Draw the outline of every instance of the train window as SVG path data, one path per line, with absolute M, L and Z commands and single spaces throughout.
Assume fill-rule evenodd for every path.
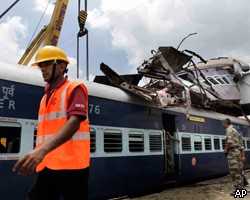
M 104 133 L 104 151 L 107 152 L 121 152 L 122 150 L 122 132 L 119 130 L 105 130 Z
M 247 140 L 247 149 L 250 149 L 250 140 Z
M 222 140 L 222 148 L 225 149 L 226 145 L 226 139 L 224 137 Z
M 90 129 L 90 152 L 93 153 L 96 151 L 96 133 L 95 129 L 91 128 Z
M 220 78 L 224 79 L 222 80 L 228 84 L 230 84 L 230 82 L 227 78 L 226 76 L 223 76 Z
M 191 151 L 191 142 L 190 135 L 183 135 L 181 136 L 182 146 L 182 150 L 185 151 Z
M 218 76 L 213 77 L 221 84 L 225 84 L 225 82 Z
M 212 149 L 211 142 L 211 137 L 206 137 L 204 138 L 205 146 L 205 150 L 211 150 Z
M 17 153 L 20 151 L 20 147 L 21 129 L 21 125 L 17 123 L 5 122 L 0 122 L 0 153 Z
M 211 77 L 207 77 L 208 81 L 215 85 L 219 83 L 215 80 L 215 79 Z
M 219 138 L 214 138 L 214 148 L 215 150 L 219 150 L 220 148 L 220 143 Z
M 154 152 L 158 152 L 162 151 L 162 141 L 161 134 L 159 133 L 150 133 L 149 135 L 149 139 L 150 151 Z
M 134 132 L 129 132 L 129 148 L 130 152 L 143 152 L 144 150 L 144 137 L 143 132 L 138 132 L 132 131 Z
M 195 135 L 194 138 L 194 148 L 196 151 L 201 150 L 202 150 L 202 141 L 201 136 L 199 136 Z

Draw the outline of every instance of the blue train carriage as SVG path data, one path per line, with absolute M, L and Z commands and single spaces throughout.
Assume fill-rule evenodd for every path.
M 102 199 L 129 194 L 151 188 L 157 188 L 162 185 L 164 181 L 163 172 L 163 158 L 162 135 L 158 115 L 159 111 L 139 105 L 141 100 L 131 96 L 119 89 L 102 85 L 96 83 L 86 82 L 86 85 L 89 91 L 89 116 L 91 123 L 91 161 L 90 184 L 90 199 Z M 1 174 L 0 183 L 0 197 L 7 200 L 24 199 L 30 186 L 35 179 L 35 174 L 23 177 L 12 172 L 12 168 L 16 161 L 27 152 L 35 147 L 37 119 L 37 116 L 40 100 L 44 92 L 44 84 L 40 71 L 34 68 L 24 66 L 12 65 L 0 62 L 0 85 L 1 89 L 0 100 L 0 139 L 1 143 L 0 162 L 0 170 Z M 134 104 L 138 102 L 138 106 Z
M 217 113 L 195 109 L 191 109 L 189 120 L 185 114 L 185 110 L 178 108 L 159 109 L 139 98 L 129 94 L 118 88 L 91 82 L 84 82 L 89 91 L 89 116 L 91 124 L 91 148 L 90 189 L 90 199 L 106 199 L 114 197 L 132 195 L 162 189 L 165 183 L 175 181 L 179 182 L 210 177 L 216 175 L 228 173 L 227 162 L 222 152 L 225 145 L 225 131 L 221 125 L 221 120 L 228 116 Z M 0 139 L 2 146 L 0 154 L 0 170 L 1 174 L 0 183 L 0 197 L 7 200 L 24 199 L 29 187 L 35 179 L 35 174 L 23 177 L 12 172 L 12 168 L 17 159 L 33 148 L 35 144 L 37 116 L 40 100 L 43 94 L 44 84 L 40 71 L 34 68 L 8 64 L 0 62 L 0 85 L 1 89 L 0 102 Z M 249 167 L 249 160 L 250 138 L 247 123 L 241 119 L 230 117 L 238 129 L 243 133 L 247 159 L 246 167 Z M 168 166 L 165 142 L 164 129 L 174 135 L 180 142 L 170 142 L 173 171 L 168 171 Z
M 199 180 L 209 178 L 228 173 L 228 169 L 227 160 L 223 153 L 225 146 L 225 131 L 222 126 L 221 121 L 229 117 L 238 130 L 244 135 L 244 142 L 246 149 L 246 156 L 249 157 L 248 152 L 250 141 L 248 124 L 245 120 L 230 116 L 210 111 L 192 108 L 189 112 L 189 116 L 187 119 L 186 110 L 181 108 L 177 108 L 159 109 L 139 98 L 129 94 L 118 88 L 94 83 L 87 82 L 86 84 L 90 92 L 90 98 L 89 109 L 91 125 L 91 152 L 90 197 L 95 194 L 95 197 L 105 198 L 117 196 L 128 196 L 162 189 L 165 183 L 198 181 Z M 167 131 L 176 137 L 180 142 L 175 142 L 171 141 L 170 145 L 171 151 L 170 151 L 172 163 L 168 163 L 165 142 L 166 135 L 163 133 Z M 173 170 L 170 171 L 168 165 L 173 165 Z M 247 159 L 246 167 L 249 167 L 249 159 Z M 101 192 L 97 197 L 95 191 Z
M 171 155 L 173 160 L 174 172 L 168 172 L 166 168 L 166 181 L 178 181 L 184 183 L 184 182 L 197 181 L 204 179 L 226 174 L 230 171 L 228 169 L 227 158 L 222 154 L 226 144 L 225 135 L 225 130 L 222 126 L 221 121 L 226 118 L 230 118 L 234 126 L 244 137 L 243 143 L 245 148 L 246 161 L 245 164 L 245 169 L 250 167 L 250 157 L 249 153 L 250 145 L 250 135 L 249 124 L 243 119 L 210 111 L 192 108 L 190 112 L 189 111 L 190 116 L 186 117 L 184 109 L 177 108 L 167 109 L 172 111 L 171 115 L 163 113 L 163 126 L 167 127 L 175 136 L 181 142 L 177 143 L 172 141 L 171 148 Z

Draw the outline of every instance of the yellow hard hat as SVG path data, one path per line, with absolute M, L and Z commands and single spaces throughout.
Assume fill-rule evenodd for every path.
M 35 58 L 35 62 L 31 65 L 33 66 L 37 66 L 40 62 L 43 62 L 53 60 L 60 60 L 65 61 L 68 65 L 69 63 L 69 61 L 64 51 L 59 48 L 55 46 L 51 46 L 49 45 L 41 48 L 37 53 Z

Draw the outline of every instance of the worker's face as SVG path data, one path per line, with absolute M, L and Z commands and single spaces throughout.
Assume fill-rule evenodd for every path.
M 45 82 L 49 82 L 49 81 L 51 78 L 52 72 L 54 61 L 44 61 L 46 62 L 42 62 L 38 64 L 39 67 L 42 73 L 43 78 Z
M 52 72 L 53 74 L 53 69 L 54 61 L 47 61 L 39 63 L 39 65 L 38 65 L 42 73 L 43 78 L 45 82 L 49 82 L 51 80 Z M 57 81 L 57 79 L 61 79 L 59 78 L 63 77 L 63 74 L 65 67 L 63 63 L 59 64 L 58 63 L 55 69 L 55 72 L 53 82 Z

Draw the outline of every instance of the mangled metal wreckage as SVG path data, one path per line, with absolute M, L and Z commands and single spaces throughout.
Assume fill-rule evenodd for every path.
M 245 63 L 237 59 L 226 57 L 222 57 L 206 61 L 196 53 L 189 50 L 180 51 L 173 47 L 159 47 L 157 51 L 152 50 L 153 57 L 143 62 L 142 65 L 137 68 L 138 74 L 120 76 L 108 66 L 101 62 L 100 68 L 107 77 L 96 77 L 94 81 L 110 85 L 114 85 L 152 102 L 157 106 L 163 108 L 176 106 L 186 108 L 187 114 L 191 106 L 207 109 L 236 116 L 250 115 L 250 67 Z M 139 81 L 145 76 L 149 83 L 139 87 Z M 194 56 L 202 61 L 196 64 L 192 61 Z

